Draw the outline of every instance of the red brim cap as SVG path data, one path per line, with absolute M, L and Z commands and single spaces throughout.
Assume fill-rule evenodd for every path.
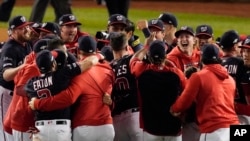
M 122 22 L 112 22 L 110 23 L 109 24 L 109 25 L 120 24 L 127 26 L 127 24 Z
M 153 25 L 149 26 L 149 28 L 153 28 L 157 29 L 161 31 L 163 31 L 163 29 L 162 29 L 158 26 Z
M 211 38 L 213 36 L 211 34 L 205 33 L 198 33 L 200 34 L 196 34 L 196 38 L 197 37 L 204 35 L 207 36 Z
M 35 22 L 26 22 L 21 25 L 14 28 L 14 29 L 19 28 L 25 27 L 25 26 L 33 24 Z
M 52 32 L 43 28 L 37 28 L 40 30 L 47 33 L 52 33 Z
M 81 23 L 77 22 L 73 21 L 75 22 L 68 22 L 60 24 L 62 25 L 74 25 L 72 24 L 79 25 L 83 25 Z
M 250 45 L 242 45 L 237 47 L 241 48 L 245 48 L 250 49 Z

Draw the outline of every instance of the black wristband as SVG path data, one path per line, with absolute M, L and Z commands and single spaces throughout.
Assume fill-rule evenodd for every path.
M 143 28 L 142 31 L 145 37 L 146 38 L 150 37 L 151 33 L 149 29 L 147 28 Z

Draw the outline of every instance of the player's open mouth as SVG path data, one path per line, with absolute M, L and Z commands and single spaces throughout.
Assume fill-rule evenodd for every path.
M 189 44 L 185 43 L 180 44 L 183 46 L 181 47 L 188 47 L 188 45 Z

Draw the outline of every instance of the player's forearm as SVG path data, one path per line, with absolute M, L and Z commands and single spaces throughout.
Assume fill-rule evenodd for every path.
M 97 64 L 99 60 L 97 56 L 90 56 L 84 59 L 84 60 L 79 62 L 79 67 L 80 65 L 81 72 L 83 72 L 89 69 L 93 66 Z
M 147 49 L 146 48 L 142 48 L 142 49 L 135 53 L 131 59 L 132 60 L 134 58 L 138 58 L 139 60 L 143 60 L 143 59 L 147 52 Z
M 15 75 L 16 75 L 21 68 L 23 68 L 24 64 L 21 65 L 15 68 L 9 68 L 4 71 L 3 75 L 3 79 L 6 81 L 10 81 L 14 80 Z

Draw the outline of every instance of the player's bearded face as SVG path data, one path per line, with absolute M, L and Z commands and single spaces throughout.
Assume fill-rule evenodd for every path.
M 73 42 L 77 33 L 77 25 L 73 24 L 71 25 L 65 25 L 61 27 L 61 36 L 64 42 Z
M 31 31 L 29 26 L 27 26 L 20 28 L 16 29 L 17 39 L 18 41 L 22 42 L 26 42 L 31 40 Z

